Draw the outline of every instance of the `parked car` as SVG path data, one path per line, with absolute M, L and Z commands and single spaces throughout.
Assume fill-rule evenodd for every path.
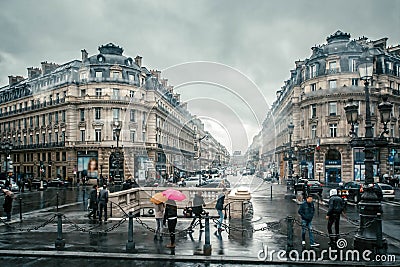
M 199 179 L 198 175 L 197 177 L 191 176 L 193 177 L 189 177 L 185 179 L 184 180 L 185 186 L 188 187 L 197 187 L 199 184 Z M 206 179 L 205 180 L 202 176 L 201 181 L 201 185 L 203 185 L 207 184 Z M 176 184 L 179 186 L 182 186 L 182 181 L 180 181 Z
M 11 180 L 11 186 L 10 184 L 11 188 L 11 191 L 15 192 L 19 191 L 19 188 L 17 184 L 14 180 Z
M 387 184 L 381 183 L 377 183 L 377 184 L 380 188 L 382 192 L 382 197 L 383 199 L 387 199 L 393 201 L 395 197 L 395 192 L 392 186 Z
M 217 188 L 220 184 L 223 179 L 226 187 L 226 188 L 230 188 L 231 187 L 230 183 L 227 179 L 223 178 L 215 178 L 213 179 L 208 179 L 206 184 L 204 185 L 202 185 L 202 187 L 209 188 Z
M 347 189 L 348 191 L 348 200 L 353 202 L 356 203 L 360 202 L 361 198 L 362 193 L 363 195 L 363 190 L 364 184 L 360 183 L 361 182 L 351 181 L 353 182 L 348 182 L 344 184 L 344 189 Z M 379 200 L 382 200 L 382 191 L 380 187 L 379 187 L 377 183 L 375 183 L 374 186 L 375 193 L 377 194 Z
M 67 181 L 57 178 L 55 179 L 53 179 L 48 182 L 48 186 L 51 187 L 66 187 L 70 186 L 70 183 Z
M 32 189 L 38 189 L 40 188 L 41 180 L 39 179 L 33 179 L 32 182 Z M 43 187 L 45 190 L 48 186 L 48 184 L 46 180 L 43 180 Z
M 294 188 L 296 195 L 298 191 L 303 191 L 305 182 L 306 182 L 308 187 L 309 187 L 309 193 L 314 194 L 319 194 L 321 197 L 323 190 L 323 186 L 318 180 L 310 179 L 299 179 L 297 183 L 295 183 Z

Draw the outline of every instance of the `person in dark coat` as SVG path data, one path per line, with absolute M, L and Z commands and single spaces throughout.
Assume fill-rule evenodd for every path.
M 89 207 L 91 210 L 88 216 L 91 220 L 91 216 L 93 215 L 93 219 L 96 220 L 97 215 L 98 211 L 98 191 L 97 193 L 98 186 L 96 185 L 94 185 L 93 188 L 90 193 L 90 202 Z
M 344 205 L 344 203 L 341 197 L 337 195 L 337 190 L 335 189 L 331 189 L 330 192 L 329 204 L 328 205 L 329 207 L 327 213 L 326 218 L 328 221 L 328 226 L 327 226 L 330 239 L 330 244 L 333 245 L 335 244 L 338 238 L 339 234 L 339 228 L 340 216 L 343 211 Z M 333 224 L 335 224 L 335 235 L 333 235 L 332 228 Z
M 220 194 L 218 196 L 215 208 L 217 211 L 220 218 L 219 218 L 217 226 L 219 232 L 223 231 L 222 224 L 224 217 L 223 211 L 224 207 L 224 203 L 225 197 L 226 188 L 223 188 L 223 192 Z
M 312 220 L 314 215 L 315 209 L 312 195 L 308 195 L 305 201 L 301 204 L 299 209 L 298 212 L 300 214 L 302 221 L 302 245 L 305 246 L 305 234 L 307 229 L 309 232 L 310 246 L 313 247 L 317 247 L 320 245 L 314 241 L 314 237 L 312 231 Z
M 204 200 L 203 196 L 202 198 L 202 194 L 200 191 L 196 193 L 193 200 L 193 204 L 192 211 L 194 214 L 195 215 L 190 225 L 190 228 L 192 228 L 197 218 L 199 220 L 200 224 L 200 229 L 204 228 L 204 227 L 201 220 L 202 218 L 201 216 L 203 212 L 203 205 L 204 207 L 206 206 Z
M 4 203 L 3 205 L 4 211 L 6 214 L 6 221 L 11 221 L 11 217 L 12 203 L 13 199 L 12 194 L 7 194 L 6 192 L 5 197 Z
M 177 205 L 175 201 L 173 200 L 167 200 L 164 214 L 163 223 L 164 227 L 168 221 L 168 228 L 170 235 L 170 244 L 165 245 L 168 248 L 175 248 L 175 231 L 177 223 Z
M 101 223 L 102 218 L 102 214 L 104 210 L 104 221 L 107 222 L 107 212 L 108 194 L 107 186 L 108 185 L 104 184 L 102 189 L 99 194 L 99 201 L 98 199 L 100 211 L 99 212 L 99 222 Z

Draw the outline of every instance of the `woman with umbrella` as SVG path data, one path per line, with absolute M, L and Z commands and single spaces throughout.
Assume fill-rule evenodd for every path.
M 4 210 L 5 214 L 6 212 L 6 217 L 7 217 L 6 221 L 11 221 L 11 212 L 12 208 L 13 194 L 10 190 L 4 189 L 2 189 L 5 195 L 5 198 L 3 206 Z
M 158 240 L 162 241 L 162 237 L 161 232 L 163 222 L 165 206 L 165 202 L 167 201 L 167 197 L 163 196 L 161 192 L 159 192 L 154 195 L 150 200 L 155 206 L 154 205 L 156 224 L 157 226 L 154 238 L 154 240 Z
M 168 222 L 168 229 L 170 233 L 170 243 L 165 247 L 170 248 L 175 248 L 175 231 L 177 223 L 177 205 L 175 201 L 181 201 L 185 199 L 186 197 L 183 193 L 177 190 L 172 189 L 168 189 L 162 192 L 162 194 L 169 199 L 166 201 L 166 205 L 163 224 L 166 225 L 167 220 Z

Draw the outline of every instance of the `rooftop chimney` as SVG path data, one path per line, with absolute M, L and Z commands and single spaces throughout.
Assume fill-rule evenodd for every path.
M 10 75 L 9 77 L 8 75 L 9 81 L 9 86 L 11 86 L 18 83 L 23 80 L 25 79 L 21 76 L 14 76 Z
M 82 62 L 85 62 L 88 58 L 88 54 L 86 50 L 84 49 L 82 50 L 81 51 Z
M 59 65 L 58 65 L 54 63 L 49 62 L 51 63 L 49 63 L 46 61 L 42 62 L 41 61 L 42 73 L 43 75 L 47 74 L 51 72 L 56 69 Z
M 28 79 L 30 79 L 35 78 L 40 76 L 41 72 L 40 68 L 36 68 L 30 67 L 31 68 L 27 68 L 28 72 Z
M 135 61 L 136 65 L 139 65 L 137 66 L 142 67 L 142 57 L 138 55 L 138 56 L 135 57 Z

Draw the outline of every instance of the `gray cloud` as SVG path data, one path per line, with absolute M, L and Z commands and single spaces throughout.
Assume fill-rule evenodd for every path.
M 222 63 L 239 70 L 250 78 L 259 88 L 270 105 L 275 100 L 275 92 L 289 76 L 289 72 L 294 66 L 294 60 L 307 58 L 311 53 L 310 47 L 325 42 L 326 37 L 339 29 L 350 33 L 353 37 L 366 36 L 372 39 L 388 37 L 389 43 L 394 45 L 400 43 L 398 32 L 400 25 L 400 1 L 352 0 L 323 1 L 317 0 L 256 1 L 149 1 L 97 0 L 85 1 L 73 0 L 65 1 L 43 0 L 33 1 L 22 0 L 18 1 L 2 1 L 0 12 L 0 83 L 5 86 L 8 75 L 26 75 L 26 67 L 39 66 L 40 62 L 45 60 L 61 63 L 80 57 L 80 50 L 84 48 L 91 54 L 97 53 L 97 46 L 110 42 L 123 46 L 126 54 L 133 57 L 137 54 L 143 55 L 144 63 L 149 68 L 165 69 L 176 64 L 195 61 L 206 61 Z M 259 115 L 265 110 L 265 103 L 261 103 L 261 107 L 253 106 Z M 257 128 L 257 123 L 247 122 Z M 242 149 L 247 141 L 237 147 Z M 197 98 L 193 94 L 186 98 Z

